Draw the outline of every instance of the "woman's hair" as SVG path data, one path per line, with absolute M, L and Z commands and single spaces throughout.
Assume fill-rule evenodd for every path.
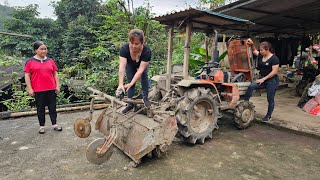
M 144 32 L 142 30 L 138 29 L 132 29 L 129 33 L 129 40 L 131 43 L 134 39 L 134 38 L 138 37 L 142 45 L 143 43 L 144 45 Z
M 270 43 L 266 41 L 260 43 L 260 47 L 267 51 L 268 49 L 271 53 L 272 51 L 272 47 L 271 43 Z
M 41 41 L 38 40 L 34 42 L 32 46 L 34 51 L 38 49 L 41 45 L 43 45 L 45 44 Z

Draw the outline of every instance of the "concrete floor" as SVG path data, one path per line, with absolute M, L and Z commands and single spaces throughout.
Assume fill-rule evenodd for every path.
M 77 138 L 73 131 L 73 121 L 78 118 L 87 116 L 88 112 L 58 114 L 59 123 L 65 128 L 62 132 L 54 132 L 48 127 L 47 132 L 43 135 L 38 134 L 38 124 L 36 116 L 27 117 L 4 121 L 0 121 L 0 180 L 30 179 L 34 180 L 41 179 L 156 179 L 271 179 L 320 179 L 320 140 L 283 131 L 255 123 L 246 130 L 237 130 L 229 119 L 223 119 L 219 123 L 220 129 L 214 131 L 214 138 L 206 141 L 205 145 L 189 145 L 179 141 L 174 142 L 167 154 L 161 158 L 144 159 L 138 167 L 124 171 L 123 167 L 129 163 L 130 159 L 120 151 L 116 150 L 108 162 L 98 166 L 89 163 L 86 159 L 85 154 L 87 145 L 93 140 L 102 136 L 95 131 L 86 139 Z M 94 112 L 96 118 L 98 113 Z
M 296 96 L 295 88 L 291 83 L 289 88 L 285 88 L 281 89 L 276 92 L 275 101 L 275 107 L 270 124 L 275 126 L 290 129 L 295 131 L 300 132 L 311 134 L 320 137 L 320 116 L 311 115 L 303 111 L 301 108 L 297 107 L 300 97 Z M 267 111 L 268 104 L 267 100 L 266 93 L 262 93 L 261 96 L 253 97 L 249 100 L 255 104 L 256 116 L 261 118 L 264 117 Z

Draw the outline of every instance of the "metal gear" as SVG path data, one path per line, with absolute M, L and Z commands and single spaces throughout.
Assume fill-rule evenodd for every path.
M 84 119 L 81 118 L 77 119 L 74 123 L 74 131 L 77 136 L 81 138 L 85 138 L 89 136 L 91 132 L 91 125 L 88 119 Z
M 87 160 L 91 163 L 99 165 L 103 163 L 109 159 L 113 153 L 114 149 L 114 145 L 111 145 L 105 153 L 101 154 L 99 154 L 99 152 L 103 146 L 105 142 L 105 138 L 99 138 L 91 142 L 87 148 L 86 154 Z

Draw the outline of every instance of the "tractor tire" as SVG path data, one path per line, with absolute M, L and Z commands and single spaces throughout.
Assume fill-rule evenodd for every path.
M 206 138 L 212 138 L 212 131 L 218 128 L 217 123 L 218 117 L 220 117 L 218 110 L 217 102 L 215 98 L 210 93 L 210 89 L 200 88 L 192 89 L 186 92 L 184 99 L 179 102 L 176 116 L 178 124 L 178 129 L 179 133 L 183 136 L 185 140 L 193 144 L 197 142 L 204 143 Z
M 237 128 L 240 129 L 244 129 L 250 126 L 250 125 L 255 118 L 255 112 L 253 103 L 249 101 L 239 101 L 235 109 L 234 118 L 235 123 Z

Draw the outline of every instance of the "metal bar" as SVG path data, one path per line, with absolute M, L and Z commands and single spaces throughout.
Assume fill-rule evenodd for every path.
M 111 96 L 107 94 L 95 89 L 91 87 L 88 87 L 87 89 L 92 92 L 101 96 L 104 97 L 112 102 L 116 102 L 118 104 L 122 105 L 126 105 L 126 103 L 122 101 L 121 101 L 115 97 L 113 96 Z

